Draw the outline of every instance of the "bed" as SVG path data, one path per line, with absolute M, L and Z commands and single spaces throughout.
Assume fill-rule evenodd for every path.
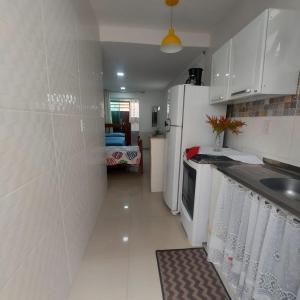
M 127 145 L 127 146 L 131 145 L 131 124 L 129 123 L 116 124 L 112 123 L 106 123 L 105 126 L 105 132 L 106 146 L 123 146 Z
M 138 145 L 136 146 L 131 145 L 123 146 L 125 145 L 106 146 L 106 163 L 108 167 L 109 168 L 119 166 L 137 166 L 139 170 L 140 173 L 143 173 L 143 145 L 142 141 L 139 136 L 138 139 Z
M 126 144 L 125 137 L 125 133 L 117 132 L 116 133 L 112 132 L 113 133 L 107 133 L 105 134 L 105 138 L 106 146 L 125 146 Z

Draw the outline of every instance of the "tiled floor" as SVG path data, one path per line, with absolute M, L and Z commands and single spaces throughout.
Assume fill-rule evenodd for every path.
M 145 174 L 141 176 L 135 173 L 121 172 L 110 174 L 107 198 L 102 207 L 94 233 L 90 241 L 78 275 L 74 283 L 69 300 L 162 300 L 155 254 L 155 250 L 159 249 L 178 248 L 190 247 L 179 221 L 179 218 L 171 215 L 163 203 L 161 193 L 150 193 L 149 167 L 146 163 Z

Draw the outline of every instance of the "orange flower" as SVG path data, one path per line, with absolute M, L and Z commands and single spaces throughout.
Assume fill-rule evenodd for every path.
M 244 126 L 246 126 L 246 123 L 241 121 L 242 120 L 231 120 L 229 125 L 228 129 L 232 131 L 231 132 L 237 135 L 241 133 L 243 131 L 239 130 Z
M 233 132 L 231 133 L 237 134 L 241 133 L 240 129 L 244 126 L 246 125 L 246 123 L 239 120 L 232 120 L 227 118 L 223 116 L 218 117 L 216 116 L 208 116 L 207 114 L 207 123 L 209 123 L 212 127 L 214 133 L 220 134 L 227 129 L 228 129 Z

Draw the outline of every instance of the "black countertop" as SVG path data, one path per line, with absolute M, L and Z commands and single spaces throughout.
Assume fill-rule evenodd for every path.
M 267 187 L 260 182 L 261 179 L 270 178 L 289 178 L 300 179 L 300 175 L 290 170 L 286 170 L 265 164 L 263 165 L 252 165 L 243 163 L 235 162 L 227 163 L 214 163 L 218 170 L 239 183 L 244 186 L 264 197 L 278 206 L 299 218 L 300 218 L 300 200 L 290 198 L 281 193 L 275 191 Z

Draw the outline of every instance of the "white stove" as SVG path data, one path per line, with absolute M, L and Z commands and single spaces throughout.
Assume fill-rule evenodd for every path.
M 208 220 L 210 204 L 210 198 L 212 182 L 212 166 L 215 162 L 234 163 L 243 162 L 255 164 L 263 163 L 255 156 L 243 153 L 227 148 L 224 149 L 220 152 L 216 152 L 211 148 L 201 149 L 201 154 L 196 155 L 193 159 L 188 160 L 185 156 L 183 160 L 183 167 L 182 178 L 180 181 L 181 184 L 179 188 L 180 192 L 180 204 L 181 221 L 186 232 L 189 240 L 192 246 L 202 246 L 202 244 L 207 242 Z

